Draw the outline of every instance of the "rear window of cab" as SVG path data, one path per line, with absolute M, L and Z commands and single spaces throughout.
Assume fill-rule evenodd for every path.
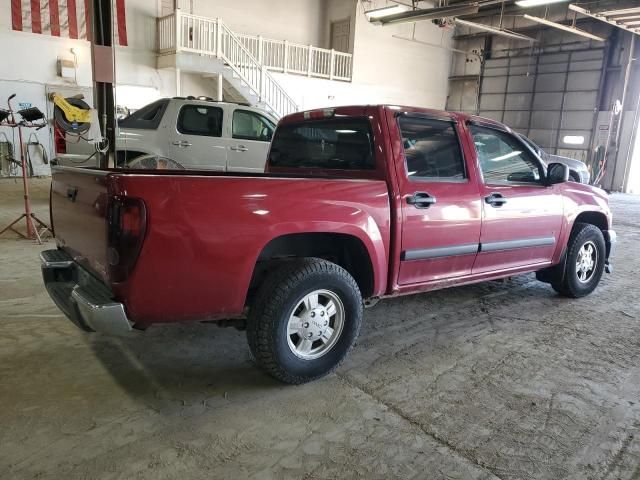
M 376 166 L 373 151 L 373 135 L 368 119 L 352 118 L 347 119 L 331 118 L 329 119 L 315 119 L 288 124 L 279 125 L 275 133 L 269 155 L 269 164 L 274 167 L 289 168 L 351 170 L 375 170 Z

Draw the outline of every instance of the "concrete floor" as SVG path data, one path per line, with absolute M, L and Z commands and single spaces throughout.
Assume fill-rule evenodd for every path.
M 82 333 L 61 315 L 45 293 L 39 275 L 38 250 L 53 247 L 52 240 L 43 246 L 4 235 L 0 243 L 0 479 L 172 479 L 255 478 L 330 479 L 339 478 L 390 479 L 621 479 L 640 478 L 640 291 L 638 247 L 640 236 L 640 197 L 614 195 L 612 201 L 620 241 L 615 274 L 607 276 L 593 295 L 580 300 L 565 300 L 527 274 L 503 283 L 495 282 L 387 301 L 366 312 L 361 341 L 338 372 L 321 381 L 298 387 L 280 385 L 258 371 L 251 363 L 243 332 L 204 324 L 152 328 L 136 339 L 117 339 Z M 17 183 L 0 180 L 0 226 L 20 212 L 21 192 Z M 47 219 L 48 180 L 34 181 L 35 210 Z

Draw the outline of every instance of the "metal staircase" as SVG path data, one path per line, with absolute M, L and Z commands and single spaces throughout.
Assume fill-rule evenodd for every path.
M 220 20 L 184 13 L 178 9 L 174 13 L 157 19 L 158 45 L 158 68 L 174 68 L 202 74 L 206 77 L 222 75 L 225 91 L 237 92 L 249 103 L 261 106 L 278 116 L 298 111 L 298 106 L 269 72 L 278 72 L 339 81 L 351 81 L 353 60 L 352 54 L 306 45 L 233 32 Z
M 277 116 L 282 116 L 297 111 L 298 107 L 294 101 L 268 71 L 266 66 L 259 62 L 238 37 L 219 19 L 212 19 L 184 13 L 177 9 L 174 14 L 158 19 L 158 52 L 160 56 L 158 63 L 160 68 L 169 66 L 204 73 L 219 73 L 252 104 L 261 106 Z M 199 58 L 186 59 L 182 53 L 191 54 Z

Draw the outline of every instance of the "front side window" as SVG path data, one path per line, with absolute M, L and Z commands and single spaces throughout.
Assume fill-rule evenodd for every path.
M 472 135 L 484 181 L 487 184 L 532 183 L 540 183 L 543 173 L 539 163 L 520 141 L 508 133 L 493 129 L 470 124 L 470 130 Z
M 449 121 L 407 116 L 399 117 L 399 124 L 403 142 L 407 173 L 410 180 L 438 180 L 442 181 L 451 180 L 461 180 L 465 178 L 464 162 L 457 135 L 453 123 Z
M 271 140 L 275 127 L 274 123 L 269 120 L 265 117 L 255 112 L 244 110 L 235 110 L 233 114 L 232 127 L 232 137 L 238 139 L 262 141 L 267 142 Z
M 179 133 L 190 135 L 208 136 L 215 137 L 220 137 L 222 132 L 222 124 L 223 112 L 221 108 L 215 107 L 196 105 L 186 105 L 182 107 L 178 116 L 177 129 Z
M 269 156 L 270 165 L 276 167 L 284 167 L 356 170 L 375 170 L 375 164 L 372 145 L 373 138 L 369 122 L 365 119 L 332 119 L 312 120 L 280 125 L 276 131 L 272 144 Z

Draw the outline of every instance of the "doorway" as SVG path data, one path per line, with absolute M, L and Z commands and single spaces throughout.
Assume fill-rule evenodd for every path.
M 331 22 L 331 35 L 330 48 L 340 52 L 349 53 L 350 39 L 350 18 L 338 21 Z

